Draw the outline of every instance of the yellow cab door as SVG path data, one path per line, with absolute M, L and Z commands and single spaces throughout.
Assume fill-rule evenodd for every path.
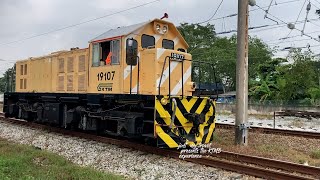
M 126 62 L 127 66 L 124 70 L 124 83 L 123 85 L 125 93 L 140 94 L 144 94 L 153 95 L 156 89 L 155 84 L 155 38 L 144 34 L 141 37 L 141 48 L 138 52 L 138 45 L 136 40 L 132 39 L 128 39 L 126 45 Z
M 102 42 L 94 42 L 90 45 L 91 51 L 90 50 L 91 62 L 91 67 L 89 71 L 89 93 L 95 93 L 108 94 L 110 93 L 115 94 L 119 94 L 121 89 L 120 76 L 121 68 L 120 64 L 121 60 L 120 53 L 120 46 L 121 42 L 120 38 L 116 39 L 106 40 Z

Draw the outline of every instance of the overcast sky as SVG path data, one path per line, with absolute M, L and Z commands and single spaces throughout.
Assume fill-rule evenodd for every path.
M 72 0 L 0 0 L 0 75 L 17 60 L 32 57 L 44 55 L 55 51 L 77 47 L 84 48 L 88 46 L 88 41 L 102 33 L 110 29 L 142 22 L 152 19 L 161 17 L 165 11 L 170 15 L 168 20 L 178 25 L 183 22 L 194 23 L 200 22 L 210 18 L 222 0 L 160 0 L 151 4 L 94 21 L 70 28 L 30 39 L 22 40 L 31 36 L 40 34 L 99 17 L 120 11 L 149 2 L 153 0 Z M 305 36 L 301 36 L 285 40 L 286 43 L 279 44 L 278 38 L 286 37 L 290 30 L 285 26 L 278 28 L 275 25 L 273 29 L 262 31 L 257 29 L 249 32 L 250 35 L 254 35 L 266 41 L 270 46 L 279 45 L 281 48 L 289 46 L 305 46 L 308 44 L 315 47 L 310 48 L 318 54 L 320 53 L 320 43 Z M 268 12 L 286 22 L 295 22 L 303 5 L 305 0 L 279 5 L 272 6 Z M 211 21 L 209 22 L 215 25 L 217 33 L 225 31 L 235 30 L 237 26 L 237 16 L 234 17 Z M 237 13 L 237 0 L 224 0 L 219 10 L 213 19 Z M 265 13 L 261 10 L 251 11 L 249 19 L 250 26 L 259 26 L 277 23 L 264 18 Z M 305 32 L 308 33 L 316 31 L 320 31 L 320 19 L 306 24 Z M 315 15 L 316 7 L 320 7 L 320 0 L 311 0 L 312 6 L 309 14 L 308 19 L 313 19 L 319 17 Z M 268 6 L 271 0 L 257 0 L 257 4 L 262 7 Z M 306 4 L 302 11 L 298 21 L 306 19 Z M 290 1 L 291 0 L 273 0 L 273 5 L 278 3 Z M 301 35 L 301 32 L 294 30 L 289 36 Z M 288 52 L 280 52 L 275 56 L 285 56 Z M 320 32 L 309 34 L 317 39 Z M 295 25 L 298 29 L 302 30 L 303 23 Z M 218 36 L 229 36 L 233 34 L 226 34 Z M 14 41 L 19 41 L 19 42 L 7 44 Z M 250 7 L 251 10 L 258 7 Z M 303 40 L 301 41 L 291 42 L 295 40 Z

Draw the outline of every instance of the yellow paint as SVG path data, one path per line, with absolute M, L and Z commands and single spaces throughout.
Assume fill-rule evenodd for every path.
M 176 143 L 168 134 L 164 132 L 160 125 L 159 126 L 156 122 L 155 124 L 157 136 L 159 136 L 170 148 L 174 148 L 178 147 L 177 141 Z
M 187 50 L 188 46 L 186 42 L 172 22 L 156 19 L 136 29 L 130 34 L 124 34 L 112 39 L 116 39 L 120 41 L 119 64 L 103 65 L 96 67 L 92 67 L 93 51 L 93 45 L 101 42 L 91 42 L 87 48 L 67 51 L 60 51 L 44 56 L 25 60 L 17 62 L 17 84 L 16 92 L 37 92 L 82 93 L 119 94 L 130 94 L 130 68 L 126 63 L 126 39 L 131 37 L 138 41 L 138 53 L 140 61 L 140 72 L 137 66 L 133 66 L 131 86 L 131 93 L 137 93 L 137 88 L 139 85 L 139 94 L 152 95 L 157 95 L 158 91 L 158 86 L 157 81 L 161 77 L 161 73 L 164 64 L 165 58 L 173 53 L 184 55 L 186 59 L 191 60 L 191 55 L 177 50 L 180 48 Z M 182 76 L 191 65 L 191 61 L 185 61 L 183 67 L 183 72 L 181 62 L 172 61 L 171 63 L 177 63 L 171 73 L 171 90 L 176 86 L 178 86 Z M 147 49 L 141 47 L 141 38 L 143 34 L 154 36 L 155 40 L 155 47 Z M 163 79 L 163 83 L 161 87 L 161 94 L 165 95 L 169 94 L 169 79 L 167 73 Z M 193 90 L 190 85 L 192 79 L 188 77 L 184 85 L 184 95 L 191 95 Z M 162 42 L 165 39 L 174 41 L 174 50 L 163 49 Z M 79 59 L 81 55 L 85 55 L 85 71 L 78 71 Z M 155 28 L 158 23 L 162 27 L 167 26 L 169 30 L 165 33 L 158 33 Z M 25 75 L 20 73 L 20 65 L 27 65 L 29 72 Z M 109 79 L 104 77 L 99 80 L 99 74 L 112 73 L 113 78 Z M 64 71 L 59 71 L 59 60 L 64 58 Z M 72 71 L 67 71 L 67 65 L 70 58 L 72 59 Z M 165 67 L 166 70 L 170 63 L 167 61 Z M 20 87 L 20 80 L 23 80 L 21 89 Z M 178 88 L 178 95 L 182 93 Z M 138 81 L 138 72 L 139 74 L 139 84 Z

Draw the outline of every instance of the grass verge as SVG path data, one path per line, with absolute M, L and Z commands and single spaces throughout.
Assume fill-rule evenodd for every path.
M 44 179 L 48 180 L 53 179 L 87 179 L 85 180 L 94 179 L 102 179 L 107 180 L 120 179 L 124 179 L 123 177 L 111 174 L 104 173 L 93 169 L 88 167 L 82 167 L 78 166 L 59 156 L 49 152 L 41 150 L 31 146 L 24 145 L 14 144 L 3 139 L 0 139 L 0 179 Z

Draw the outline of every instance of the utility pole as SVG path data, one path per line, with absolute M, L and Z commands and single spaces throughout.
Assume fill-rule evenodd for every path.
M 248 109 L 248 10 L 249 0 L 238 0 L 238 16 L 237 39 L 237 52 L 236 75 L 236 112 L 235 135 L 235 144 L 237 145 L 246 146 L 248 143 L 248 127 L 247 123 L 248 115 L 247 111 Z M 254 2 L 251 0 L 250 5 Z

